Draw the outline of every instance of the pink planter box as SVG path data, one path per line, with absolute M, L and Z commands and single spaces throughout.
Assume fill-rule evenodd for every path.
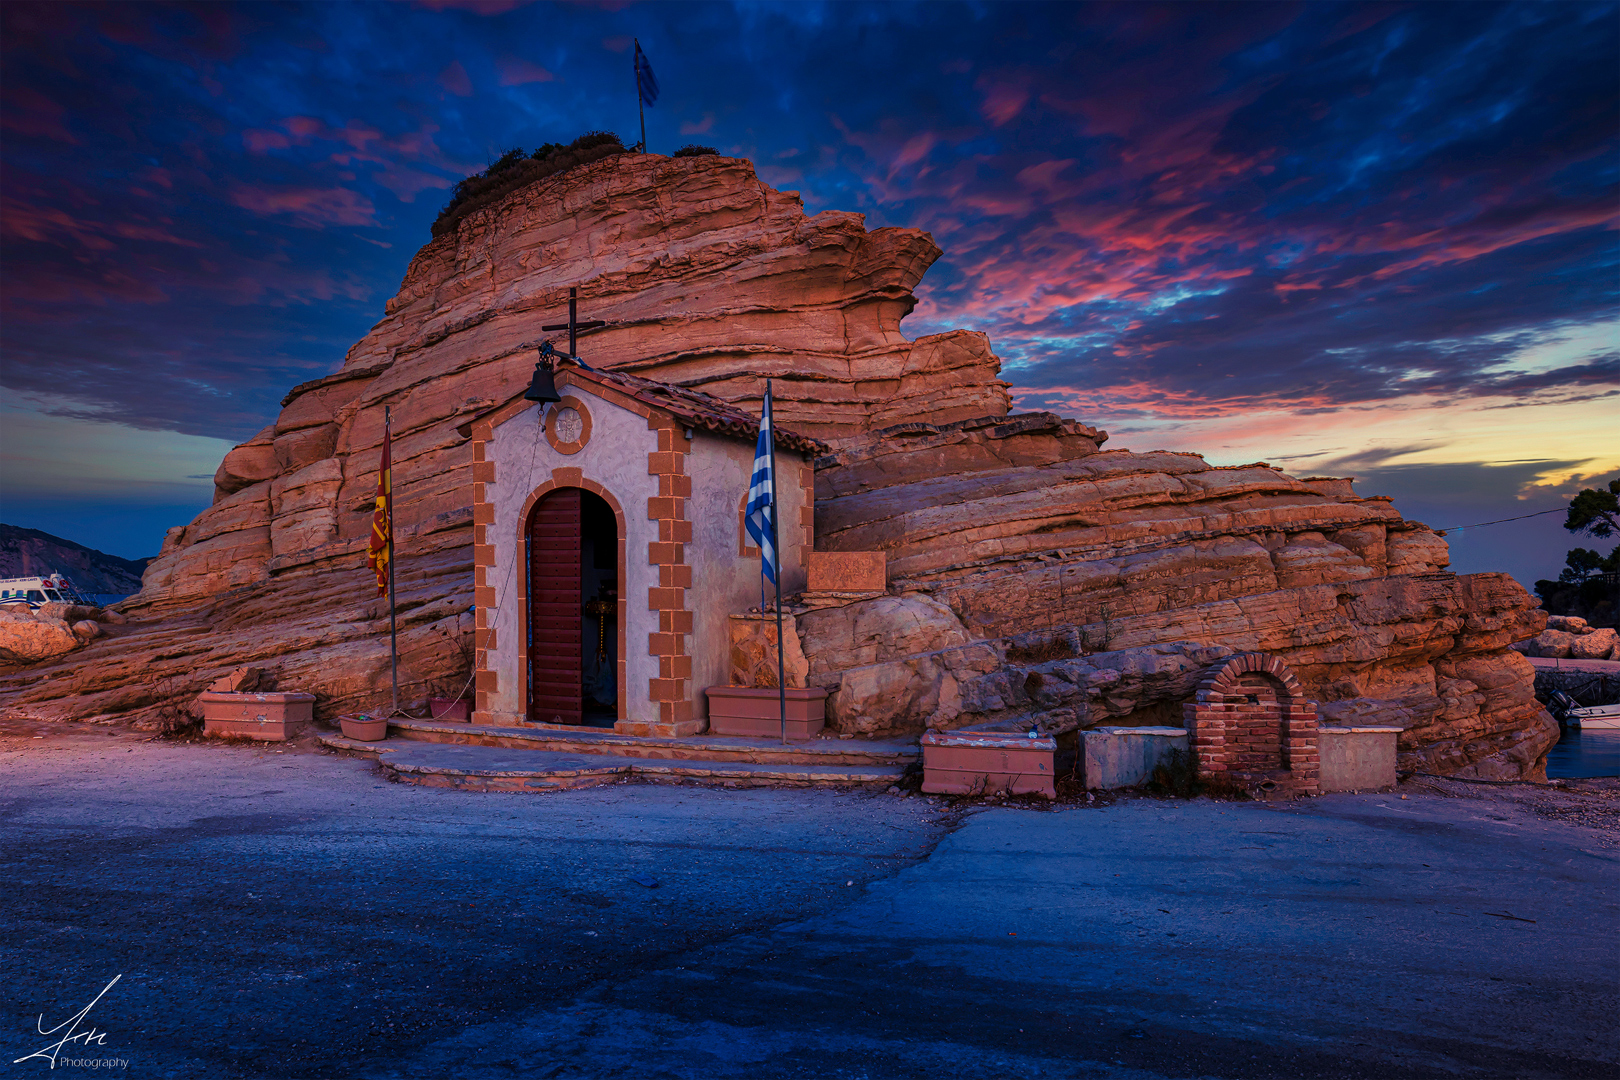
M 471 703 L 467 701 L 437 698 L 429 698 L 428 703 L 429 720 L 448 722 L 470 722 Z
M 242 736 L 268 741 L 285 741 L 299 726 L 312 721 L 314 698 L 313 694 L 289 692 L 243 693 L 210 691 L 202 693 L 197 700 L 204 719 L 204 735 L 212 737 Z
M 1030 739 L 1026 734 L 973 731 L 940 732 L 928 731 L 919 739 L 923 752 L 924 776 L 922 790 L 929 793 L 983 795 L 1005 791 L 1014 794 L 1032 793 L 1055 799 L 1055 766 L 1056 740 L 1048 735 Z
M 339 716 L 340 726 L 344 737 L 358 741 L 381 741 L 387 738 L 388 722 L 386 718 L 378 718 L 347 716 Z
M 779 739 L 782 733 L 781 692 L 776 688 L 717 686 L 706 688 L 709 708 L 709 734 Z M 820 733 L 824 726 L 826 689 L 815 688 L 787 688 L 786 693 L 786 733 L 789 740 L 807 740 Z

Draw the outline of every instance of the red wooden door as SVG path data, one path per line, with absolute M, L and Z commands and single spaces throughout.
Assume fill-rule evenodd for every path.
M 548 493 L 533 507 L 528 528 L 529 564 L 529 637 L 530 719 L 535 722 L 577 724 L 583 721 L 581 560 L 582 548 L 581 489 L 565 488 Z

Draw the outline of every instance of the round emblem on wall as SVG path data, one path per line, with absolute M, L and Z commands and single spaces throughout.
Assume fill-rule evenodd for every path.
M 583 421 L 580 413 L 575 409 L 570 407 L 558 410 L 555 416 L 556 433 L 559 440 L 566 443 L 578 442 L 583 432 Z
M 545 436 L 550 445 L 561 454 L 570 455 L 579 452 L 589 442 L 592 426 L 590 413 L 582 401 L 568 395 L 547 410 Z

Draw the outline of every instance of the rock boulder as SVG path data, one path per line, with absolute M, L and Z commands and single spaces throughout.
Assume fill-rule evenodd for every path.
M 72 624 L 43 608 L 33 612 L 22 605 L 2 605 L 0 609 L 0 661 L 12 664 L 32 664 L 62 656 L 72 652 L 82 644 Z M 63 608 L 67 605 L 49 605 Z

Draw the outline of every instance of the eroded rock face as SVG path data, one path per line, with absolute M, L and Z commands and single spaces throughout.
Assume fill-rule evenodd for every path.
M 838 650 L 811 621 L 831 619 L 826 611 L 799 619 L 813 677 L 832 692 L 836 722 L 860 733 L 962 726 L 999 718 L 998 708 L 1044 712 L 1049 723 L 1088 726 L 1106 715 L 1076 687 L 1097 688 L 1095 679 L 1064 679 L 1065 666 L 1039 672 L 1014 658 L 1018 650 L 1049 648 L 1126 665 L 1123 649 L 1210 646 L 1275 654 L 1292 668 L 1329 718 L 1341 714 L 1403 727 L 1403 768 L 1493 776 L 1531 771 L 1557 733 L 1533 697 L 1532 677 L 1509 645 L 1541 629 L 1544 617 L 1529 594 L 1504 574 L 1452 576 L 1445 541 L 1421 524 L 1404 520 L 1385 498 L 1361 498 L 1347 479 L 1291 477 L 1265 464 L 1215 468 L 1195 454 L 1098 450 L 1106 435 L 1044 413 L 934 426 L 917 424 L 852 440 L 817 463 L 817 538 L 823 550 L 885 550 L 894 591 L 932 599 L 955 614 L 970 642 L 962 647 L 888 651 L 873 659 Z M 1124 699 L 1130 709 L 1178 725 L 1179 703 L 1148 686 Z M 1567 655 L 1578 637 L 1549 631 L 1536 640 Z M 1044 697 L 1017 682 L 1033 672 L 1048 688 Z M 839 616 L 851 627 L 863 618 L 856 603 Z
M 351 567 L 367 539 L 386 405 L 393 406 L 396 516 L 408 527 L 469 505 L 471 449 L 455 428 L 469 415 L 522 392 L 532 373 L 538 341 L 567 338 L 539 327 L 566 319 L 569 287 L 579 288 L 581 317 L 609 323 L 580 335 L 578 350 L 593 365 L 694 387 L 758 410 L 766 377 L 774 378 L 775 414 L 782 424 L 832 441 L 900 421 L 1005 414 L 1009 399 L 985 335 L 962 330 L 908 341 L 899 322 L 916 305 L 912 290 L 940 251 L 927 234 L 913 229 L 866 229 L 861 215 L 828 211 L 809 218 L 796 193 L 778 192 L 758 180 L 748 161 L 710 156 L 672 159 L 649 155 L 621 155 L 544 179 L 481 211 L 418 252 L 382 321 L 348 352 L 340 371 L 292 389 L 276 422 L 227 454 L 215 475 L 216 505 L 170 537 L 134 603 L 158 615 L 182 603 L 281 577 Z

